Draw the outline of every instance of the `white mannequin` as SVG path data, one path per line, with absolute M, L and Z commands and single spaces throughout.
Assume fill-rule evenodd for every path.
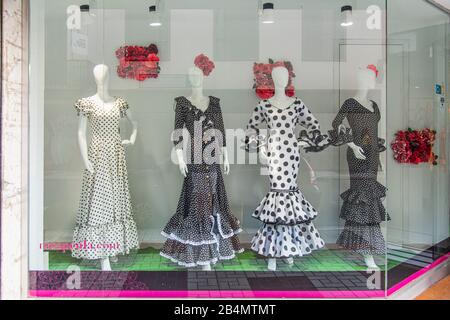
M 374 112 L 373 103 L 368 98 L 368 94 L 369 90 L 374 89 L 376 85 L 376 73 L 372 70 L 365 68 L 360 68 L 357 73 L 357 79 L 358 89 L 354 99 L 360 103 L 363 107 L 367 109 L 371 112 Z M 348 147 L 352 148 L 356 158 L 362 160 L 366 160 L 363 149 L 351 142 Z M 376 264 L 372 255 L 364 255 L 364 259 L 365 263 L 369 269 L 380 269 Z
M 107 110 L 110 110 L 115 107 L 115 103 L 116 99 L 109 94 L 109 67 L 103 64 L 101 64 L 94 67 L 93 73 L 97 86 L 97 93 L 87 99 L 94 101 L 97 105 L 101 106 Z M 94 173 L 94 167 L 89 159 L 88 155 L 87 132 L 88 118 L 80 114 L 78 129 L 78 141 L 81 154 L 85 167 L 90 173 Z M 122 142 L 123 146 L 134 145 L 137 134 L 137 122 L 133 120 L 132 116 L 130 111 L 127 111 L 126 117 L 132 125 L 132 134 L 129 140 L 123 140 Z M 105 258 L 101 260 L 101 267 L 102 271 L 111 271 L 110 258 Z
M 189 69 L 188 74 L 189 81 L 191 85 L 192 89 L 191 95 L 189 97 L 185 97 L 190 101 L 190 103 L 202 111 L 206 111 L 209 106 L 210 102 L 210 98 L 203 94 L 203 88 L 204 76 L 203 71 L 198 68 L 199 67 L 194 66 Z M 180 149 L 176 150 L 180 172 L 186 178 L 188 173 L 188 168 L 183 155 L 183 150 Z M 226 147 L 222 147 L 222 151 L 224 168 L 224 173 L 229 176 L 230 170 L 230 165 L 229 161 L 228 154 Z M 212 265 L 208 264 L 201 267 L 203 271 L 211 271 L 211 266 Z
M 275 88 L 275 93 L 273 97 L 269 100 L 270 104 L 276 108 L 284 110 L 284 109 L 288 108 L 295 102 L 295 98 L 289 97 L 286 94 L 286 88 L 289 82 L 289 71 L 284 67 L 275 67 L 272 72 L 272 76 Z M 262 146 L 260 156 L 261 161 L 264 165 L 268 163 L 267 152 L 266 146 Z M 277 265 L 276 267 L 277 261 L 275 258 L 270 258 L 268 261 L 268 270 L 272 271 L 276 271 Z M 283 260 L 289 265 L 293 265 L 295 259 L 291 258 L 288 258 Z M 305 146 L 306 144 L 300 143 L 300 146 Z

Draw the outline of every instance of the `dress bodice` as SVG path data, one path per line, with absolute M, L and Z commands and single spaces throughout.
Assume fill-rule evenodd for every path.
M 75 106 L 79 114 L 85 116 L 89 119 L 91 132 L 92 132 L 92 141 L 118 139 L 120 140 L 120 119 L 126 115 L 126 111 L 129 107 L 127 102 L 121 98 L 116 98 L 111 108 L 107 109 L 100 105 L 90 98 L 85 98 L 78 101 Z
M 185 97 L 179 97 L 175 99 L 175 121 L 174 130 L 172 138 L 174 144 L 177 149 L 183 149 L 184 143 L 186 142 L 189 154 L 190 164 L 216 163 L 219 149 L 226 146 L 226 136 L 221 108 L 220 107 L 220 99 L 211 96 L 206 110 L 201 110 L 195 106 Z M 189 141 L 184 141 L 183 130 L 187 130 L 189 134 Z M 211 158 L 205 159 L 206 156 Z
M 378 106 L 374 101 L 371 101 L 373 106 L 373 112 L 364 107 L 356 99 L 348 99 L 341 108 L 336 118 L 333 122 L 333 128 L 336 129 L 340 126 L 345 118 L 347 118 L 350 127 L 352 131 L 353 142 L 357 145 L 362 147 L 373 146 L 378 146 L 378 126 L 381 116 Z

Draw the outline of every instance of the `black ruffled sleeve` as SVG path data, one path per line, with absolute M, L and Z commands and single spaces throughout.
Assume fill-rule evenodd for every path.
M 330 139 L 330 143 L 334 146 L 341 146 L 353 142 L 352 129 L 344 126 L 343 122 L 347 117 L 349 109 L 349 102 L 348 100 L 344 102 L 332 124 L 333 130 L 329 130 Z
M 378 138 L 378 149 L 379 153 L 385 152 L 387 149 L 386 144 L 386 140 L 381 138 Z

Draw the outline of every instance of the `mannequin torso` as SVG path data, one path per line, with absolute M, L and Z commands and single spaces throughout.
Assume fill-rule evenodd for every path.
M 192 105 L 203 112 L 207 110 L 211 103 L 211 98 L 203 94 L 203 86 L 204 76 L 203 71 L 198 68 L 194 66 L 188 70 L 188 76 L 192 89 L 191 95 L 186 98 Z M 188 172 L 188 168 L 185 160 L 184 159 L 183 150 L 180 149 L 176 151 L 177 155 L 178 163 L 180 171 L 184 177 L 187 177 Z M 228 158 L 228 153 L 226 147 L 223 147 L 222 150 L 224 169 L 225 174 L 228 175 L 230 172 L 230 166 Z

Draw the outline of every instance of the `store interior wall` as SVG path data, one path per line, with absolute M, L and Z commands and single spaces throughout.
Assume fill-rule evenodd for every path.
M 376 4 L 384 11 L 386 1 L 340 1 L 332 0 L 276 1 L 276 24 L 260 25 L 257 13 L 258 1 L 191 1 L 171 0 L 163 1 L 163 26 L 152 30 L 148 25 L 148 2 L 140 0 L 128 1 L 119 0 L 97 1 L 97 22 L 88 28 L 88 54 L 74 53 L 66 26 L 66 8 L 75 2 L 67 0 L 39 0 L 46 28 L 35 36 L 44 42 L 30 50 L 40 52 L 45 64 L 45 78 L 36 85 L 46 94 L 41 100 L 44 118 L 44 193 L 44 241 L 70 241 L 80 196 L 83 165 L 77 143 L 77 118 L 73 105 L 77 99 L 95 94 L 92 67 L 99 62 L 111 66 L 111 91 L 128 100 L 134 115 L 139 121 L 139 133 L 136 145 L 127 149 L 128 170 L 134 213 L 144 243 L 159 243 L 163 240 L 159 233 L 175 210 L 183 181 L 177 167 L 171 160 L 170 134 L 173 128 L 173 98 L 189 94 L 186 72 L 197 54 L 204 53 L 212 57 L 217 66 L 212 76 L 205 80 L 206 93 L 221 98 L 226 127 L 230 129 L 244 128 L 258 99 L 251 88 L 253 84 L 252 67 L 254 62 L 265 61 L 269 58 L 291 60 L 295 69 L 297 94 L 319 119 L 324 130 L 328 130 L 342 102 L 354 93 L 356 68 L 373 63 L 385 69 L 396 67 L 386 64 L 386 49 L 383 45 L 386 30 L 366 30 L 367 6 Z M 345 148 L 330 148 L 322 153 L 305 155 L 317 173 L 320 192 L 309 182 L 309 174 L 304 164 L 300 170 L 299 184 L 305 195 L 320 212 L 316 224 L 327 243 L 334 243 L 342 223 L 339 218 L 340 194 L 349 186 L 346 175 Z M 242 241 L 248 241 L 260 224 L 250 216 L 268 189 L 267 177 L 261 176 L 259 165 L 232 165 L 232 174 L 224 179 L 233 213 L 241 220 L 244 230 Z M 380 174 L 380 181 L 389 185 L 390 191 L 387 205 L 394 219 L 389 234 L 402 230 L 408 217 L 405 194 L 418 201 L 420 192 L 404 177 L 423 172 L 423 176 L 416 176 L 417 182 L 431 177 L 426 168 L 400 168 L 387 154 L 382 157 L 386 170 Z M 113 52 L 122 45 L 146 45 L 155 42 L 160 49 L 161 71 L 159 79 L 142 82 L 119 79 L 114 71 L 117 61 Z M 401 112 L 388 113 L 386 103 L 388 99 L 407 99 L 404 87 L 397 97 L 387 96 L 385 76 L 370 95 L 380 104 L 383 116 L 380 134 L 390 142 L 394 131 L 407 125 Z M 340 6 L 346 4 L 354 5 L 355 28 L 343 29 L 340 25 Z M 411 204 L 418 211 L 406 227 L 428 235 L 430 226 L 422 223 L 419 205 Z M 420 204 L 423 210 L 434 210 L 431 196 Z M 441 186 L 434 186 L 440 195 L 449 190 L 443 181 Z M 390 176 L 401 171 L 400 181 Z M 122 131 L 126 136 L 128 128 L 125 123 Z M 401 243 L 405 237 L 391 238 Z M 410 107 L 402 100 L 402 108 Z M 448 229 L 441 232 L 448 236 Z
M 415 1 L 412 10 L 404 10 L 405 5 L 410 5 L 411 1 L 388 1 L 388 77 L 387 93 L 388 97 L 388 136 L 393 137 L 398 130 L 410 128 L 416 129 L 431 128 L 437 131 L 437 139 L 435 151 L 440 158 L 437 167 L 426 165 L 400 165 L 393 160 L 392 151 L 388 149 L 388 185 L 391 192 L 387 201 L 392 220 L 388 226 L 388 241 L 419 249 L 435 244 L 449 237 L 449 211 L 448 192 L 449 188 L 448 161 L 448 101 L 443 106 L 440 101 L 441 96 L 436 94 L 435 85 L 448 86 L 448 51 L 449 19 L 448 15 L 424 1 Z

